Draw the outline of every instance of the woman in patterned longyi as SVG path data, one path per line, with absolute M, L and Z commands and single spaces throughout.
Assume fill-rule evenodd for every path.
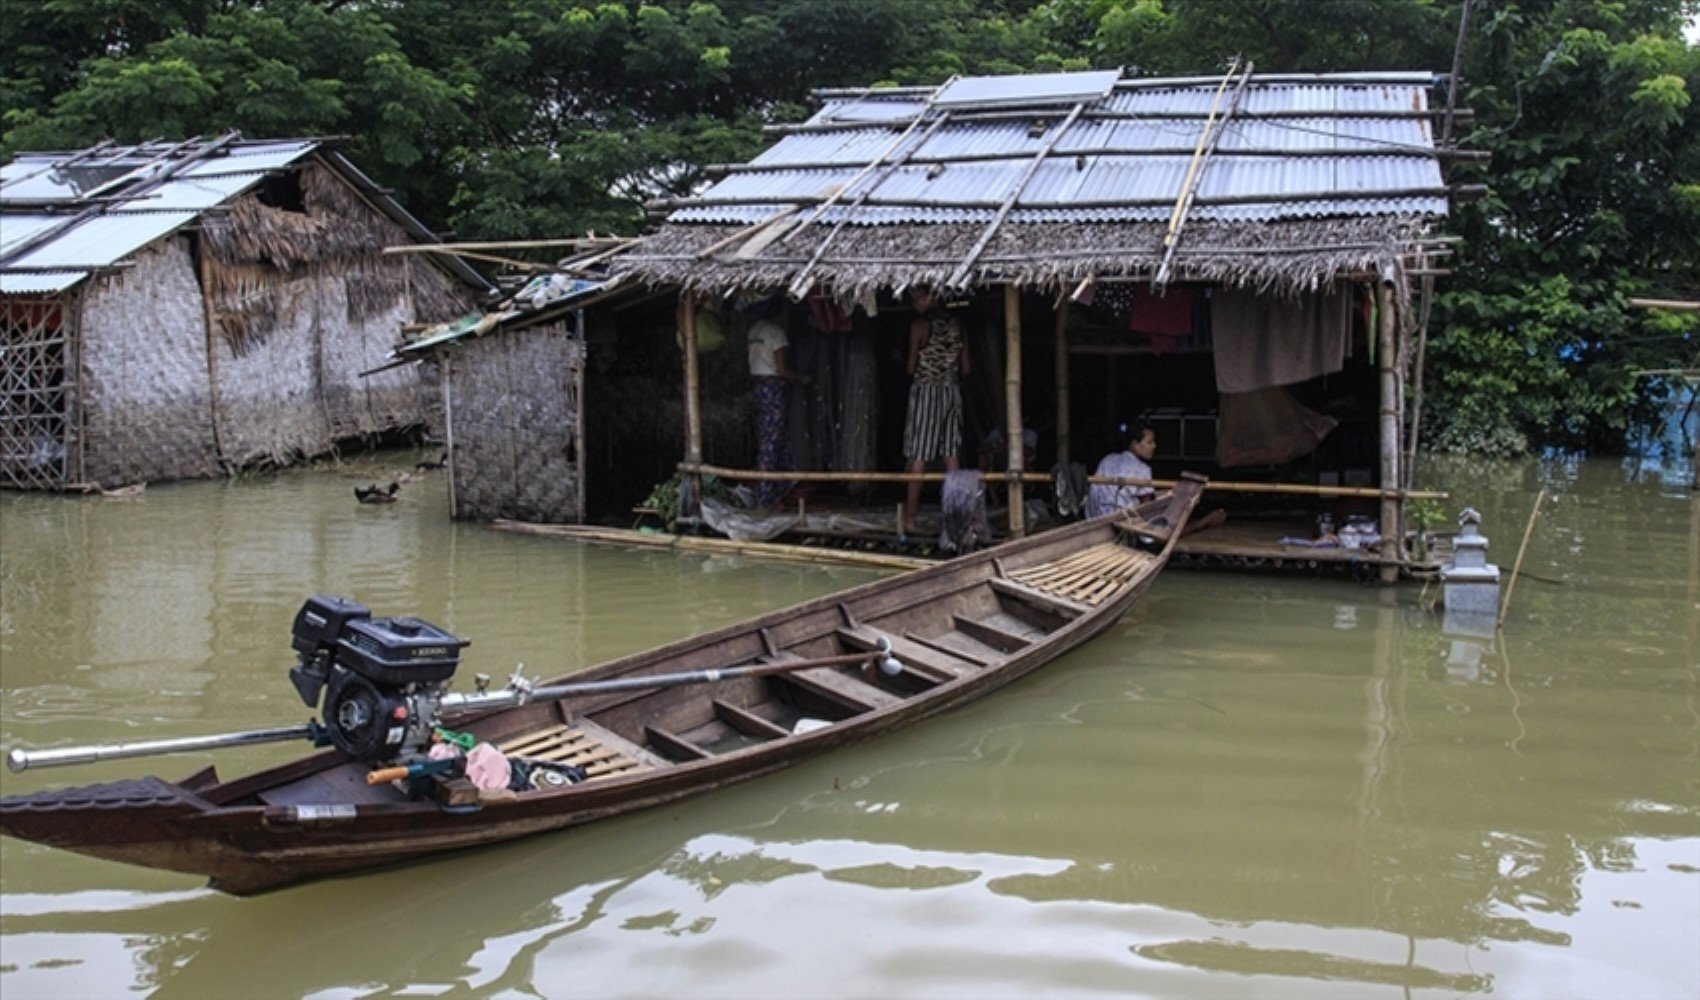
M 907 368 L 912 380 L 904 433 L 904 452 L 910 473 L 924 472 L 928 462 L 942 458 L 947 472 L 958 469 L 962 406 L 958 379 L 969 374 L 970 365 L 959 321 L 945 314 L 942 305 L 929 289 L 917 288 L 910 293 L 917 316 L 910 328 Z M 904 516 L 906 534 L 916 532 L 921 483 L 917 481 L 908 483 Z

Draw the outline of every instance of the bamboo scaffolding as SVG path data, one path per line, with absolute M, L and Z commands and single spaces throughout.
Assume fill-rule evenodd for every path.
M 678 471 L 693 475 L 710 475 L 725 479 L 748 481 L 778 481 L 855 484 L 906 483 L 914 481 L 935 483 L 944 481 L 945 473 L 870 472 L 766 471 L 685 462 L 677 465 Z M 1212 480 L 1203 487 L 1207 491 L 1230 493 L 1417 500 L 1422 499 L 1445 500 L 1452 496 L 1449 492 L 1283 483 L 1259 483 Z M 1150 486 L 1160 489 L 1174 488 L 1180 481 L 1172 479 L 1088 476 L 1088 483 L 1121 486 Z M 1024 472 L 1018 475 L 1022 483 L 1051 483 L 1051 477 L 1046 473 Z M 985 478 L 992 481 L 1007 481 L 1016 477 L 1009 473 L 992 473 Z

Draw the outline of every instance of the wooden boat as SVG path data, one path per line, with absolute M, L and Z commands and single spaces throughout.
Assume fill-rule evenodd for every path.
M 888 731 L 983 696 L 1102 633 L 1136 601 L 1166 562 L 1200 495 L 1202 480 L 1189 477 L 1171 493 L 1134 508 L 825 597 L 574 674 L 572 684 L 761 664 L 775 673 L 573 699 L 543 701 L 452 719 L 454 726 L 515 756 L 582 767 L 586 779 L 555 789 L 494 793 L 469 810 L 411 798 L 392 783 L 368 783 L 371 766 L 334 749 L 234 780 L 220 781 L 211 766 L 176 784 L 155 777 L 0 798 L 0 833 L 106 859 L 207 876 L 217 890 L 243 895 L 584 823 L 715 789 L 779 769 L 826 750 Z M 787 669 L 789 663 L 868 657 L 888 644 L 896 673 L 844 664 Z

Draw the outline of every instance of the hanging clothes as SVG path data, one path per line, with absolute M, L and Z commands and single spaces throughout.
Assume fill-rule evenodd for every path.
M 1311 410 L 1297 401 L 1287 389 L 1277 387 L 1248 392 L 1221 395 L 1216 448 L 1217 463 L 1224 468 L 1282 464 L 1312 452 L 1338 425 L 1335 419 Z
M 1194 333 L 1194 309 L 1199 295 L 1192 289 L 1172 288 L 1162 295 L 1155 295 L 1143 288 L 1136 291 L 1129 314 L 1128 330 L 1143 334 L 1149 339 L 1154 355 L 1177 353 L 1182 343 Z
M 1342 370 L 1347 340 L 1351 329 L 1350 310 L 1351 297 L 1346 290 L 1334 289 L 1294 300 L 1238 289 L 1218 289 L 1211 298 L 1211 320 L 1217 388 L 1221 393 L 1240 393 L 1293 384 Z
M 815 328 L 824 333 L 848 333 L 851 329 L 851 318 L 835 299 L 816 290 L 807 297 L 811 321 Z

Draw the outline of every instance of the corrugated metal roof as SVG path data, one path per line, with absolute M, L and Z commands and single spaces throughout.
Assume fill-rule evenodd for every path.
M 315 153 L 366 196 L 371 203 L 419 241 L 434 241 L 437 237 L 342 156 L 312 138 L 270 141 L 232 141 L 218 147 L 216 154 L 185 165 L 175 174 L 159 180 L 163 168 L 195 148 L 190 144 L 152 143 L 128 147 L 98 146 L 79 152 L 24 153 L 0 167 L 0 271 L 5 277 L 4 290 L 55 291 L 68 287 L 194 220 L 201 213 L 224 204 L 274 174 Z M 470 284 L 489 288 L 488 283 L 464 262 L 453 257 L 441 262 Z M 65 228 L 37 246 L 30 245 L 56 227 Z M 54 277 L 41 273 L 38 268 L 65 268 Z
M 42 245 L 6 262 L 0 271 L 21 268 L 54 268 L 94 270 L 117 262 L 196 218 L 196 212 L 147 212 L 100 215 L 86 220 Z
M 9 294 L 51 294 L 61 292 L 87 277 L 86 271 L 44 273 L 40 272 L 21 273 L 11 272 L 0 272 L 0 293 Z
M 1428 118 L 1403 116 L 1427 111 L 1428 74 L 1252 77 L 1199 181 L 1193 219 L 1243 220 L 1417 214 L 1446 215 L 1448 206 Z M 1010 219 L 1017 222 L 1143 221 L 1166 218 L 1178 195 L 1220 82 L 1219 77 L 1164 81 L 1124 81 L 1104 97 L 1088 102 L 1088 116 L 1074 122 L 1024 188 Z M 870 225 L 988 220 L 1017 183 L 1061 122 L 1054 116 L 973 117 L 981 106 L 928 133 L 928 125 L 915 130 L 892 155 L 909 161 L 895 170 L 872 172 L 840 197 L 846 203 L 867 192 L 862 207 L 832 209 L 823 217 Z M 749 223 L 765 219 L 794 199 L 824 197 L 886 152 L 915 117 L 926 112 L 928 94 L 908 92 L 828 97 L 810 125 L 869 122 L 868 126 L 788 135 L 752 161 L 758 172 L 735 171 L 698 196 L 705 201 L 737 199 L 738 205 L 686 205 L 668 217 L 675 222 Z M 1043 82 L 1047 77 L 1003 77 L 998 93 L 1019 94 L 1026 81 Z

